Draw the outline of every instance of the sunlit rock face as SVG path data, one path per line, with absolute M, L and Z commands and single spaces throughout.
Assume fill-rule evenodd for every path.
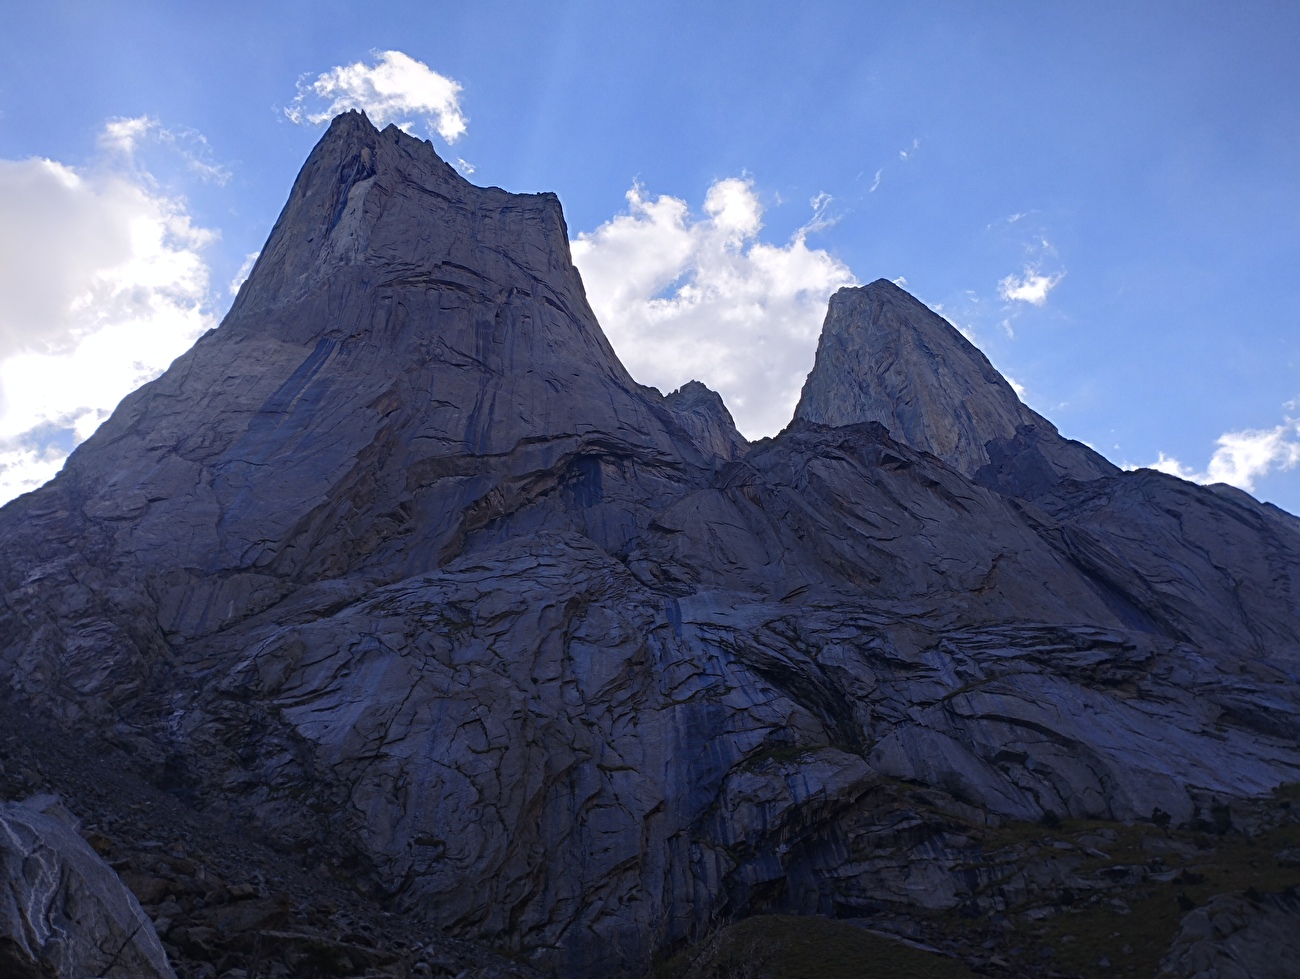
M 391 909 L 426 908 L 449 933 L 515 949 L 558 976 L 603 976 L 648 962 L 723 917 L 774 908 L 811 912 L 977 905 L 967 854 L 918 843 L 903 864 L 882 860 L 883 789 L 896 779 L 919 783 L 980 818 L 1147 818 L 1157 807 L 1182 822 L 1207 800 L 1257 795 L 1300 776 L 1300 536 L 1295 519 L 1272 507 L 1148 471 L 1124 474 L 1023 406 L 982 355 L 940 318 L 888 282 L 836 294 L 795 421 L 778 437 L 747 445 L 717 395 L 694 383 L 665 397 L 628 377 L 587 306 L 557 199 L 470 186 L 423 142 L 350 113 L 337 118 L 308 160 L 256 266 L 222 325 L 122 405 L 49 485 L 0 509 L 0 667 L 11 703 L 120 745 L 197 810 L 219 813 L 308 863 L 339 867 Z
M 937 457 L 971 478 L 991 464 L 996 468 L 1008 456 L 1007 445 L 1027 438 L 1041 448 L 1034 454 L 1037 465 L 1049 478 L 1070 477 L 1084 481 L 1118 473 L 1118 469 L 1082 444 L 1061 438 L 1052 424 L 1022 403 L 1008 383 L 981 352 L 944 319 L 890 281 L 882 279 L 863 287 L 842 289 L 831 298 L 814 364 L 795 412 L 795 419 L 833 427 L 873 421 L 884 425 L 896 440 Z

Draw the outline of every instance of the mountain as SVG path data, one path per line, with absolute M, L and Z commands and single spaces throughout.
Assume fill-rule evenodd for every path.
M 57 790 L 139 895 L 183 976 L 216 966 L 305 975 L 327 954 L 337 975 L 420 967 L 425 974 L 637 975 L 735 920 L 766 911 L 830 915 L 972 960 L 1073 907 L 1097 915 L 1156 886 L 1160 869 L 1050 834 L 1146 826 L 1175 848 L 1202 833 L 1290 833 L 1275 791 L 1300 779 L 1300 521 L 1234 490 L 1200 487 L 1152 471 L 1122 472 L 1024 406 L 984 357 L 944 320 L 887 281 L 836 293 L 794 421 L 778 437 L 746 444 L 718 395 L 695 381 L 665 397 L 626 374 L 587 306 L 557 199 L 471 186 L 418 139 L 350 112 L 336 118 L 307 161 L 260 257 L 222 325 L 123 403 L 49 484 L 0 510 L 0 664 L 12 733 L 5 794 Z M 146 844 L 166 846 L 184 825 L 185 855 L 162 859 Z M 115 774 L 110 793 L 83 767 L 96 759 Z

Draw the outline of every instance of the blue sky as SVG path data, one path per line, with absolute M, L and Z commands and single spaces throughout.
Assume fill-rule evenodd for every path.
M 698 373 L 725 393 L 747 435 L 778 429 L 810 359 L 827 292 L 843 282 L 895 278 L 966 331 L 1066 435 L 1087 441 L 1119 464 L 1179 466 L 1189 477 L 1230 479 L 1296 513 L 1300 506 L 1300 58 L 1300 4 L 1221 3 L 778 4 L 434 3 L 82 4 L 9 4 L 0 52 L 0 481 L 10 494 L 55 471 L 63 453 L 95 426 L 121 388 L 150 376 L 225 311 L 240 265 L 260 247 L 321 125 L 293 123 L 284 110 L 320 111 L 329 101 L 310 86 L 339 67 L 370 71 L 396 51 L 452 83 L 465 130 L 451 145 L 437 133 L 438 113 L 413 109 L 403 116 L 447 158 L 474 166 L 470 179 L 519 191 L 552 190 L 561 195 L 579 263 L 608 332 L 638 378 L 668 389 Z M 55 398 L 56 375 L 73 389 Z

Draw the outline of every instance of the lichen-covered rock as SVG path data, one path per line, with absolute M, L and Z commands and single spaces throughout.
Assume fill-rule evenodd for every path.
M 41 810 L 39 799 L 36 804 L 0 803 L 0 974 L 11 979 L 176 979 L 151 922 L 129 889 L 77 833 L 57 817 Z

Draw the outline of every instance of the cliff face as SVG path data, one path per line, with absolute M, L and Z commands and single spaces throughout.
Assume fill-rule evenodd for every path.
M 777 438 L 747 445 L 717 395 L 695 382 L 665 398 L 629 378 L 587 308 L 556 198 L 472 187 L 417 140 L 351 113 L 337 118 L 307 162 L 263 253 L 225 321 L 158 379 L 132 395 L 47 486 L 0 509 L 0 665 L 12 706 L 124 747 L 153 781 L 288 852 L 364 884 L 391 910 L 422 909 L 446 932 L 515 948 L 558 975 L 605 975 L 647 963 L 722 917 L 773 908 L 844 915 L 951 908 L 998 910 L 952 828 L 901 831 L 894 789 L 904 779 L 968 819 L 1074 817 L 1192 821 L 1214 800 L 1256 796 L 1300 777 L 1300 535 L 1294 518 L 1249 499 L 1149 472 L 1123 473 L 1025 408 L 982 356 L 940 318 L 888 282 L 836 294 L 795 422 Z

